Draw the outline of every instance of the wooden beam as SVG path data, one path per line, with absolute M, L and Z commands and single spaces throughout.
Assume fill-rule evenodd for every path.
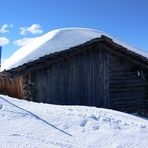
M 35 61 L 29 64 L 25 64 L 19 68 L 18 66 L 18 71 L 16 67 L 13 71 L 13 69 L 9 71 L 6 71 L 9 73 L 10 71 L 11 78 L 15 78 L 19 76 L 22 76 L 37 70 L 43 68 L 43 67 L 47 67 L 53 64 L 61 61 L 67 58 L 69 58 L 76 55 L 85 50 L 90 50 L 88 49 L 94 48 L 95 44 L 90 45 L 92 46 L 88 46 L 76 48 L 76 47 L 71 49 L 67 51 L 65 51 L 58 53 L 53 54 L 49 56 L 43 57 L 38 60 Z
M 102 49 L 108 52 L 109 53 L 119 57 L 121 57 L 129 61 L 134 64 L 136 64 L 136 65 L 141 67 L 145 69 L 145 68 L 148 69 L 148 65 L 144 64 L 146 63 L 140 62 L 139 61 L 134 59 L 134 58 L 129 57 L 129 56 L 114 50 L 115 49 L 111 49 L 111 48 L 107 46 L 102 43 L 99 43 L 98 41 L 97 45 Z

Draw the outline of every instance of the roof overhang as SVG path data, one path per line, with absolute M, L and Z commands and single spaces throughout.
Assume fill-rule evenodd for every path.
M 125 58 L 140 67 L 148 69 L 148 59 L 145 57 L 124 47 L 123 46 L 116 43 L 110 38 L 104 35 L 103 34 L 100 38 L 96 38 L 83 44 L 67 49 L 62 51 L 53 53 L 39 58 L 39 59 L 29 62 L 17 67 L 6 71 L 6 70 L 0 73 L 0 76 L 7 77 L 15 78 L 19 76 L 22 76 L 35 71 L 44 67 L 49 66 L 64 59 L 68 57 L 73 56 L 84 50 L 90 49 L 91 47 L 95 48 L 99 46 L 101 47 L 108 52 L 124 58 Z

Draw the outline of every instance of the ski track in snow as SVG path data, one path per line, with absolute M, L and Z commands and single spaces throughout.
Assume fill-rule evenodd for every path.
M 42 121 L 43 123 L 48 125 L 56 129 L 57 130 L 58 130 L 63 133 L 69 136 L 73 136 L 72 135 L 58 128 L 45 120 L 35 114 L 31 112 L 16 105 L 5 99 L 1 97 L 0 98 L 1 99 L 7 103 L 25 112 L 29 115 L 37 119 L 38 120 Z M 2 107 L 1 106 L 3 105 L 0 105 L 0 110 Z

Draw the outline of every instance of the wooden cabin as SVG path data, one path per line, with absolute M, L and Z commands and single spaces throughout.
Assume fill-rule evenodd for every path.
M 107 108 L 127 112 L 148 112 L 148 59 L 145 57 L 122 46 L 116 43 L 110 38 L 106 36 L 102 35 L 101 37 L 93 39 L 92 40 L 78 46 L 58 52 L 53 53 L 42 57 L 38 59 L 9 70 L 1 72 L 0 83 L 0 93 L 14 97 L 40 102 L 63 105 L 80 105 L 93 106 Z

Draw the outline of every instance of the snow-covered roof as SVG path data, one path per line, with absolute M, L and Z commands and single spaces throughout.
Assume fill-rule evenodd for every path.
M 86 28 L 62 28 L 64 29 L 59 29 L 51 31 L 47 33 L 46 34 L 36 38 L 33 41 L 17 50 L 7 61 L 2 64 L 2 72 L 4 69 L 8 70 L 19 66 L 32 61 L 39 59 L 39 58 L 52 53 L 59 52 L 63 50 L 69 49 L 70 47 L 74 47 L 78 45 L 82 44 L 93 39 L 101 37 L 101 35 L 103 35 L 107 36 L 113 40 L 116 43 L 123 46 L 124 47 L 147 58 L 148 58 L 148 53 L 139 49 L 136 48 L 120 40 L 114 38 L 110 36 L 103 32 L 92 29 Z

